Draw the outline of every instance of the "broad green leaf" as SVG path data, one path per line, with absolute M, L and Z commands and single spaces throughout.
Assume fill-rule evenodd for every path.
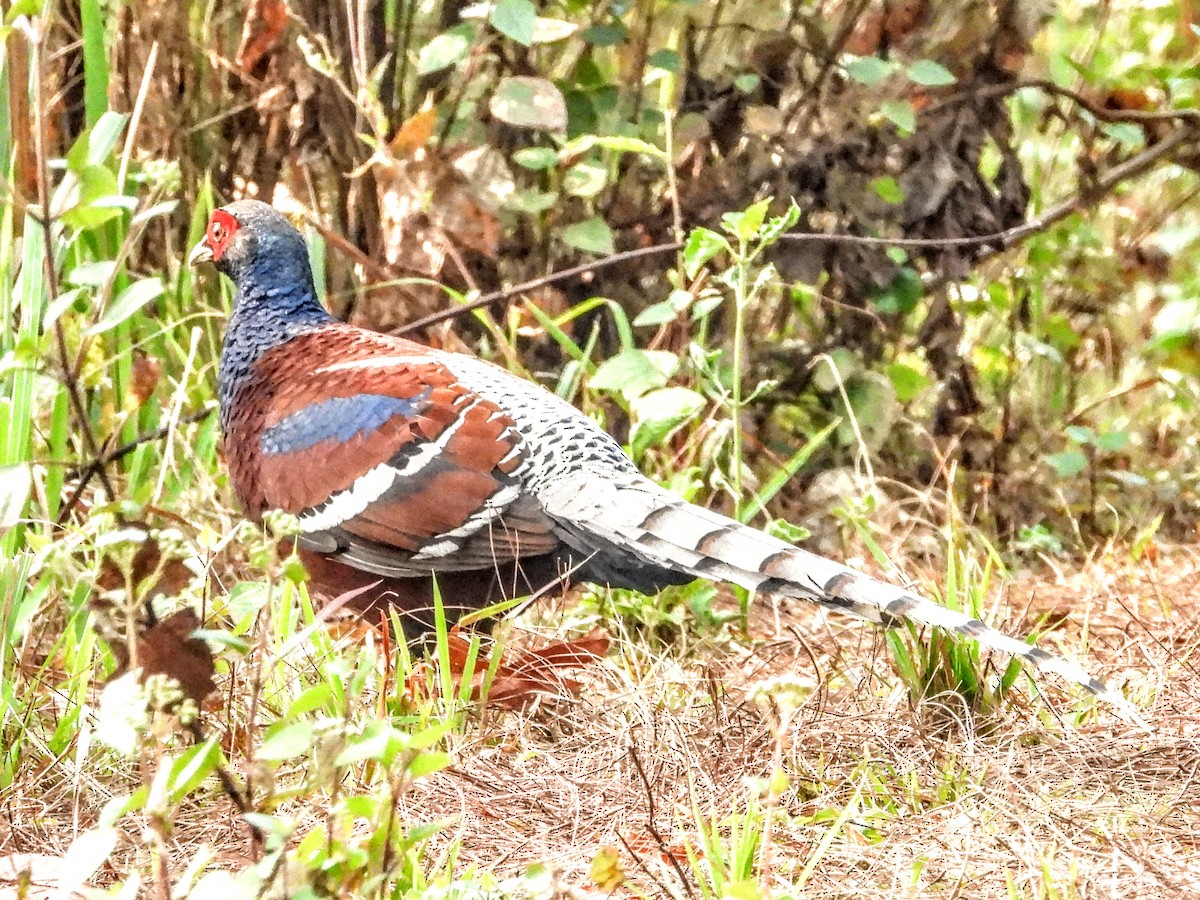
M 599 217 L 593 217 L 582 222 L 569 226 L 561 232 L 560 236 L 563 241 L 571 246 L 584 251 L 600 255 L 611 255 L 614 251 L 614 238 L 611 230 L 605 221 Z
M 681 61 L 678 52 L 672 49 L 664 48 L 650 54 L 647 60 L 648 65 L 668 71 L 677 74 L 681 72 Z
M 295 719 L 306 714 L 320 709 L 328 703 L 333 697 L 333 691 L 330 685 L 324 681 L 310 687 L 300 694 L 287 708 L 284 714 L 284 719 Z
M 877 84 L 889 75 L 895 68 L 894 64 L 877 56 L 868 56 L 864 57 L 858 57 L 847 62 L 844 67 L 848 75 L 852 80 L 868 86 Z
M 750 93 L 756 90 L 761 83 L 761 76 L 755 73 L 742 73 L 734 78 L 734 84 L 738 89 L 744 93 Z
M 563 190 L 569 195 L 587 198 L 594 197 L 606 186 L 608 178 L 608 169 L 597 161 L 593 160 L 585 160 L 573 166 L 565 173 L 562 184 Z
M 614 46 L 624 41 L 628 35 L 628 29 L 620 25 L 597 25 L 587 28 L 579 34 L 585 42 L 597 47 L 603 47 Z
M 1126 431 L 1114 431 L 1110 432 L 1103 432 L 1096 436 L 1094 444 L 1099 450 L 1112 453 L 1118 452 L 1124 449 L 1129 445 L 1130 439 L 1130 434 Z
M 215 770 L 221 759 L 216 737 L 210 737 L 201 744 L 188 748 L 172 763 L 169 779 L 168 795 L 171 803 L 177 803 L 198 787 Z
M 1083 452 L 1077 449 L 1072 449 L 1058 453 L 1044 455 L 1044 459 L 1061 477 L 1073 477 L 1084 471 L 1088 465 L 1088 458 Z
M 565 100 L 560 90 L 550 81 L 543 78 L 520 76 L 511 76 L 501 80 L 489 103 L 489 108 L 493 116 L 502 121 L 517 127 L 551 131 L 563 131 L 567 126 L 567 113 Z
M 475 27 L 470 24 L 460 24 L 436 36 L 421 48 L 418 54 L 417 73 L 423 75 L 442 70 L 456 64 L 466 58 L 475 37 Z
M 674 354 L 664 351 L 652 351 L 637 349 L 628 349 L 601 363 L 590 380 L 590 385 L 593 389 L 617 392 L 629 399 L 665 385 L 678 368 L 680 359 Z
M 452 764 L 453 760 L 449 754 L 439 751 L 419 753 L 410 763 L 408 767 L 410 776 L 415 779 L 441 770 Z
M 315 723 L 307 718 L 292 722 L 278 722 L 270 728 L 265 739 L 255 755 L 256 759 L 267 761 L 281 761 L 305 754 L 313 747 L 315 740 Z
M 888 176 L 882 176 L 869 181 L 869 186 L 881 199 L 890 204 L 898 204 L 904 201 L 905 195 L 903 190 L 895 178 Z
M 88 333 L 94 335 L 106 332 L 126 320 L 144 306 L 162 295 L 166 289 L 160 278 L 146 278 L 135 282 L 122 291 L 94 325 L 89 329 Z
M 496 0 L 491 12 L 490 21 L 493 26 L 504 35 L 521 44 L 528 46 L 532 43 L 534 36 L 536 13 L 536 8 L 532 0 Z
M 925 374 L 913 367 L 903 363 L 896 362 L 889 365 L 885 371 L 891 381 L 896 393 L 897 399 L 900 403 L 909 403 L 932 384 L 931 379 Z
M 873 304 L 880 313 L 887 315 L 905 315 L 913 310 L 923 295 L 924 287 L 919 274 L 912 268 L 902 267 L 896 271 L 890 284 L 878 295 L 873 300 Z
M 660 159 L 666 159 L 665 151 L 653 144 L 638 138 L 620 135 L 601 136 L 588 134 L 581 136 L 570 141 L 562 147 L 559 153 L 561 158 L 572 158 L 595 147 L 621 152 L 629 152 L 642 153 Z
M 96 260 L 82 263 L 70 270 L 67 274 L 67 282 L 74 285 L 93 287 L 101 287 L 109 281 L 117 267 L 116 260 Z
M 1091 427 L 1083 426 L 1069 425 L 1064 430 L 1067 437 L 1072 441 L 1078 444 L 1088 445 L 1095 443 L 1096 437 L 1095 431 Z
M 765 220 L 770 203 L 770 199 L 764 199 L 753 204 L 744 210 L 735 212 L 729 212 L 722 215 L 721 220 L 722 227 L 730 234 L 743 242 L 749 242 L 757 235 Z
M 559 158 L 558 151 L 550 147 L 528 147 L 517 151 L 513 155 L 513 161 L 524 168 L 532 170 L 542 170 L 551 168 L 558 164 Z
M 536 214 L 544 211 L 554 205 L 560 195 L 552 191 L 545 192 L 534 190 L 516 191 L 503 202 L 505 208 L 518 212 L 530 214 Z
M 1135 148 L 1145 144 L 1146 136 L 1142 128 L 1133 123 L 1123 122 L 1115 122 L 1113 123 L 1101 123 L 1101 129 L 1106 136 L 1128 147 Z
M 728 242 L 719 234 L 706 228 L 701 227 L 693 229 L 689 236 L 683 251 L 685 273 L 689 279 L 694 279 L 702 267 L 720 252 L 730 249 Z
M 381 761 L 398 750 L 402 744 L 402 738 L 393 726 L 385 722 L 371 722 L 361 734 L 348 737 L 346 744 L 334 762 L 336 766 L 343 767 L 368 759 Z
M 674 320 L 678 315 L 690 306 L 694 298 L 689 291 L 677 289 L 672 291 L 666 300 L 653 304 L 642 311 L 634 320 L 632 324 L 636 327 L 661 325 Z
M 883 103 L 880 108 L 882 115 L 892 122 L 903 134 L 909 134 L 916 130 L 916 115 L 912 104 L 906 100 L 888 100 Z
M 103 202 L 118 194 L 116 177 L 107 167 L 99 165 L 87 165 L 79 172 L 77 190 L 73 204 L 63 212 L 62 218 L 71 227 L 84 230 L 93 228 L 120 215 L 121 210 L 111 203 Z
M 650 391 L 633 399 L 630 406 L 635 421 L 631 442 L 634 455 L 639 455 L 646 449 L 661 442 L 673 431 L 697 415 L 706 405 L 705 397 L 685 387 L 673 386 Z
M 916 83 L 926 86 L 946 86 L 954 83 L 958 80 L 946 67 L 935 61 L 926 59 L 916 61 L 909 65 L 907 70 L 909 78 Z

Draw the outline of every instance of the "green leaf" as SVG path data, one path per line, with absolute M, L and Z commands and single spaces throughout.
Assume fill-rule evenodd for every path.
M 633 325 L 637 327 L 661 325 L 674 320 L 678 315 L 690 306 L 694 298 L 690 292 L 678 289 L 671 292 L 667 299 L 646 308 L 634 319 Z
M 315 742 L 315 723 L 307 718 L 293 722 L 278 722 L 268 730 L 267 736 L 255 755 L 257 759 L 267 761 L 281 761 L 305 754 L 312 748 Z
M 108 159 L 115 147 L 128 119 L 127 115 L 109 110 L 102 113 L 92 129 L 88 145 L 87 164 L 98 166 L 104 164 Z
M 490 21 L 493 26 L 504 35 L 521 44 L 528 46 L 533 42 L 536 16 L 536 8 L 532 0 L 496 0 L 491 12 Z
M 1128 432 L 1124 431 L 1116 431 L 1112 432 L 1105 432 L 1097 435 L 1094 444 L 1098 450 L 1111 453 L 1118 452 L 1127 447 L 1130 441 L 1130 436 Z
M 914 61 L 907 69 L 908 76 L 912 81 L 925 86 L 946 86 L 954 83 L 958 80 L 946 67 L 935 61 L 927 59 Z
M 532 170 L 542 170 L 554 167 L 559 162 L 559 153 L 551 147 L 529 147 L 517 151 L 513 155 L 513 161 L 524 168 Z
M 744 93 L 750 93 L 757 89 L 761 83 L 761 77 L 754 73 L 743 73 L 735 77 L 734 84 L 738 89 Z
M 94 325 L 87 332 L 92 335 L 100 334 L 109 330 L 126 320 L 148 303 L 156 299 L 164 293 L 165 287 L 160 278 L 146 278 L 135 282 L 122 291 Z
M 1044 455 L 1044 459 L 1061 477 L 1073 477 L 1084 471 L 1088 465 L 1088 458 L 1083 452 L 1077 449 L 1072 449 L 1058 453 Z
M 664 48 L 651 53 L 647 59 L 648 65 L 676 74 L 681 73 L 681 61 L 678 52 L 672 49 Z
M 877 84 L 894 71 L 895 64 L 876 56 L 867 56 L 853 59 L 846 63 L 844 67 L 847 74 L 854 81 L 869 86 Z
M 580 35 L 585 42 L 597 47 L 603 47 L 614 46 L 624 41 L 628 35 L 628 29 L 620 25 L 595 25 L 584 30 Z
M 99 260 L 81 263 L 66 274 L 68 283 L 75 285 L 100 288 L 109 281 L 117 267 L 117 262 L 113 260 Z
M 753 204 L 743 211 L 726 213 L 722 215 L 721 220 L 722 227 L 731 235 L 746 243 L 750 242 L 759 232 L 765 220 L 770 203 L 770 199 L 764 199 Z
M 460 24 L 436 36 L 421 48 L 418 54 L 417 73 L 423 75 L 442 70 L 456 64 L 466 58 L 474 40 L 476 31 L 472 24 Z
M 1091 427 L 1071 425 L 1064 429 L 1066 436 L 1072 441 L 1078 444 L 1087 445 L 1094 444 L 1096 440 L 1096 433 Z
M 172 763 L 169 778 L 168 795 L 171 803 L 177 803 L 198 787 L 209 775 L 215 771 L 220 760 L 220 751 L 215 737 L 210 737 L 201 744 L 188 748 Z
M 607 185 L 608 169 L 595 160 L 584 160 L 570 168 L 563 177 L 562 188 L 569 195 L 587 198 L 595 196 Z
M 896 271 L 890 284 L 877 296 L 873 299 L 873 304 L 880 313 L 887 315 L 905 315 L 913 310 L 923 295 L 924 286 L 919 275 L 914 269 L 903 267 Z
M 883 201 L 894 205 L 902 203 L 905 198 L 904 191 L 896 180 L 889 176 L 882 176 L 869 181 L 869 186 Z
M 770 521 L 764 530 L 772 536 L 793 544 L 806 540 L 811 534 L 810 530 L 804 527 L 776 517 Z
M 630 406 L 635 422 L 631 440 L 634 456 L 639 455 L 650 446 L 660 443 L 673 431 L 697 415 L 706 405 L 705 397 L 694 391 L 683 387 L 674 386 L 653 390 L 631 400 Z
M 1102 123 L 1100 127 L 1104 134 L 1115 141 L 1131 148 L 1136 148 L 1145 144 L 1145 134 L 1142 128 L 1133 123 L 1125 122 L 1116 122 L 1112 123 Z
M 889 120 L 904 134 L 911 134 L 916 129 L 916 115 L 912 104 L 906 100 L 888 100 L 881 105 L 880 112 Z
M 607 360 L 599 366 L 589 382 L 594 390 L 617 392 L 630 399 L 665 385 L 678 368 L 680 360 L 675 354 L 664 351 L 652 351 L 637 349 L 628 349 Z
M 559 196 L 557 192 L 550 191 L 546 192 L 534 190 L 525 190 L 513 193 L 504 202 L 504 207 L 517 212 L 531 214 L 538 214 L 550 208 L 557 200 Z
M 294 719 L 319 709 L 326 705 L 333 697 L 333 689 L 327 682 L 321 682 L 305 690 L 288 706 L 284 714 L 284 719 Z
M 543 78 L 520 76 L 511 76 L 501 80 L 489 103 L 490 112 L 496 118 L 516 127 L 553 131 L 565 130 L 567 122 L 566 102 L 560 90 L 550 81 Z
M 109 202 L 118 192 L 116 177 L 107 167 L 100 165 L 87 165 L 79 172 L 77 202 L 63 213 L 62 218 L 71 227 L 83 230 L 94 228 L 120 215 L 121 211 L 117 205 Z
M 408 767 L 409 773 L 414 779 L 439 771 L 449 766 L 453 761 L 452 757 L 447 753 L 439 751 L 419 753 L 410 763 Z
M 931 385 L 932 381 L 927 375 L 915 368 L 906 364 L 897 362 L 890 364 L 885 371 L 895 390 L 898 403 L 908 403 L 914 399 Z
M 378 721 L 368 724 L 361 734 L 349 737 L 345 746 L 335 760 L 335 767 L 345 767 L 367 759 L 381 761 L 399 749 L 402 744 L 401 736 L 393 726 L 385 722 Z
M 614 241 L 612 231 L 604 220 L 599 217 L 594 217 L 568 227 L 561 232 L 560 236 L 563 241 L 571 246 L 584 251 L 600 255 L 611 255 L 614 251 Z
M 719 234 L 706 228 L 694 228 L 689 235 L 683 251 L 685 273 L 689 279 L 694 279 L 702 267 L 720 252 L 730 250 L 728 242 Z

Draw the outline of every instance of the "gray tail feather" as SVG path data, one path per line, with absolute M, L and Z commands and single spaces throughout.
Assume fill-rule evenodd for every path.
M 694 506 L 648 482 L 619 487 L 615 495 L 587 525 L 589 530 L 636 553 L 649 562 L 712 580 L 730 582 L 751 590 L 801 598 L 887 626 L 903 621 L 946 629 L 975 639 L 981 646 L 1021 658 L 1042 671 L 1055 674 L 1082 687 L 1144 727 L 1133 704 L 1073 662 L 995 630 L 984 623 L 891 584 L 870 577 L 825 558 L 803 550 L 709 510 Z

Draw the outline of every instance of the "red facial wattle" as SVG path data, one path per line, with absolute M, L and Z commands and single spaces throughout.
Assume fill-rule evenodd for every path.
M 232 240 L 238 228 L 238 222 L 233 216 L 224 210 L 218 209 L 211 214 L 205 240 L 212 253 L 212 260 L 215 262 L 219 261 Z

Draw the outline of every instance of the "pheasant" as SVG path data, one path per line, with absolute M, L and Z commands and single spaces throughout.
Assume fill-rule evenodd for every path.
M 1128 701 L 1077 665 L 896 586 L 880 581 L 684 500 L 642 475 L 615 440 L 576 408 L 548 391 L 483 360 L 351 326 L 332 317 L 317 299 L 305 241 L 278 211 L 261 201 L 241 200 L 214 211 L 188 265 L 211 262 L 236 285 L 236 301 L 225 332 L 219 367 L 220 416 L 231 483 L 250 517 L 259 520 L 267 510 L 283 510 L 299 517 L 298 549 L 315 578 L 349 589 L 386 589 L 411 614 L 429 604 L 434 576 L 443 595 L 459 602 L 449 615 L 484 606 L 500 595 L 522 595 L 558 577 L 650 592 L 700 578 L 728 582 L 752 591 L 803 599 L 889 627 L 903 620 L 956 632 L 1070 681 L 1128 712 Z

